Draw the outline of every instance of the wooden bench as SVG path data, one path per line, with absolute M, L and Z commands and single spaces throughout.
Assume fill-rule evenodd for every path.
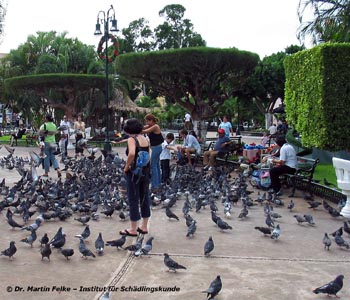
M 25 138 L 26 144 L 28 146 L 35 146 L 38 141 L 38 135 L 34 133 L 30 134 L 27 134 Z
M 318 158 L 314 159 L 297 156 L 297 166 L 295 174 L 285 174 L 287 181 L 287 183 L 290 183 L 292 187 L 292 193 L 289 197 L 294 197 L 296 188 L 297 186 L 302 188 L 303 190 L 307 190 L 311 195 L 311 189 L 309 188 L 313 179 L 314 172 L 316 167 L 320 160 Z
M 226 147 L 228 147 L 228 151 L 224 153 L 218 154 L 215 159 L 221 162 L 225 162 L 226 163 L 231 156 L 238 154 L 243 150 L 241 140 L 241 136 L 236 136 L 238 137 L 231 137 L 230 140 L 230 144 Z M 211 141 L 209 145 L 204 149 L 202 147 L 202 158 L 203 156 L 204 151 L 209 151 L 207 150 L 213 149 L 216 142 L 216 139 L 215 141 Z

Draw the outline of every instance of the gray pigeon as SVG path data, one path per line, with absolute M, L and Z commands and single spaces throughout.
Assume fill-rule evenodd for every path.
M 32 230 L 31 233 L 31 235 L 21 240 L 21 242 L 24 242 L 28 244 L 32 247 L 33 247 L 33 244 L 36 239 L 37 239 L 37 235 L 35 230 Z
M 103 254 L 104 248 L 104 242 L 102 237 L 102 233 L 100 232 L 95 242 L 95 246 L 97 254 L 100 256 L 104 255 Z
M 266 218 L 265 222 L 268 227 L 270 227 L 274 228 L 275 226 L 273 221 L 269 213 Z
M 349 249 L 350 247 L 348 243 L 342 238 L 343 237 L 338 234 L 340 233 L 337 233 L 335 237 L 335 243 L 340 247 L 346 247 L 344 248 Z
M 228 229 L 232 230 L 232 227 L 227 223 L 220 218 L 218 216 L 217 223 L 218 227 L 222 230 L 226 230 Z
M 74 249 L 68 248 L 64 249 L 60 249 L 62 250 L 60 251 L 63 256 L 65 256 L 66 259 L 69 260 L 69 256 L 70 257 L 74 255 Z
M 79 250 L 82 255 L 82 259 L 83 258 L 87 259 L 88 256 L 91 256 L 95 258 L 96 257 L 94 253 L 89 249 L 87 248 L 83 239 L 81 237 L 80 239 Z
M 294 215 L 294 217 L 298 223 L 299 224 L 303 224 L 301 223 L 306 222 L 305 218 L 303 216 L 299 215 L 295 214 L 297 215 Z
M 344 276 L 342 275 L 338 275 L 334 280 L 324 285 L 313 290 L 313 293 L 317 294 L 322 293 L 327 294 L 330 298 L 330 295 L 334 295 L 338 298 L 341 298 L 336 295 L 343 287 L 343 282 Z
M 15 241 L 11 241 L 9 246 L 10 247 L 6 249 L 2 251 L 1 251 L 0 255 L 3 256 L 8 256 L 11 261 L 13 257 L 17 250 L 16 246 L 15 245 Z
M 75 237 L 84 239 L 85 240 L 90 236 L 91 232 L 89 226 L 90 225 L 86 225 L 86 226 L 82 233 L 77 235 L 75 235 Z
M 109 300 L 110 298 L 110 293 L 111 292 L 107 291 L 98 299 L 101 300 Z
M 124 248 L 124 250 L 127 250 L 132 252 L 136 252 L 137 250 L 141 249 L 144 238 L 143 236 L 141 237 L 137 240 L 135 244 L 132 244 Z
M 42 246 L 47 244 L 49 243 L 49 239 L 47 233 L 43 234 L 45 235 L 40 239 L 40 247 L 42 247 Z
M 189 236 L 193 237 L 195 232 L 196 232 L 197 226 L 196 227 L 196 222 L 194 219 L 188 227 L 188 228 L 187 232 L 186 237 L 191 237 Z
M 142 248 L 135 252 L 134 255 L 138 257 L 138 256 L 147 255 L 152 249 L 152 243 L 154 238 L 153 237 L 149 237 L 149 238 L 146 242 L 142 247 Z
M 287 210 L 288 208 L 290 212 L 294 207 L 295 205 L 293 201 L 293 200 L 290 200 L 289 205 L 288 203 Z
M 271 239 L 275 239 L 277 240 L 280 235 L 281 232 L 279 224 L 277 224 L 277 225 L 273 230 L 272 234 L 271 235 Z
M 73 219 L 83 224 L 84 225 L 90 221 L 91 217 L 89 216 L 81 216 L 83 217 L 75 218 Z
M 175 273 L 177 269 L 185 269 L 187 268 L 182 265 L 181 265 L 176 262 L 171 258 L 170 257 L 167 253 L 164 253 L 164 264 L 169 268 L 168 271 L 173 270 Z
M 166 216 L 170 219 L 176 219 L 178 222 L 179 220 L 178 216 L 177 216 L 171 211 L 169 207 L 166 207 L 165 213 L 166 211 Z
M 52 252 L 49 244 L 45 244 L 44 248 L 41 251 L 42 260 L 45 258 L 43 257 L 47 257 L 50 262 L 50 256 Z
M 213 251 L 214 247 L 214 243 L 211 235 L 206 243 L 205 242 L 204 249 L 204 254 L 205 256 L 209 256 L 212 251 Z
M 257 226 L 253 228 L 257 230 L 258 230 L 264 234 L 265 235 L 271 235 L 271 231 L 272 232 L 270 228 L 268 227 L 261 227 Z
M 314 223 L 312 215 L 304 215 L 304 217 L 307 223 L 311 225 L 315 225 L 315 223 Z
M 218 275 L 215 280 L 212 281 L 208 289 L 207 290 L 202 292 L 203 293 L 207 293 L 207 300 L 214 299 L 217 294 L 221 291 L 222 287 L 222 283 L 220 275 Z
M 327 233 L 326 232 L 323 239 L 324 249 L 325 249 L 329 250 L 330 247 L 332 242 Z
M 106 244 L 106 246 L 110 246 L 115 247 L 119 250 L 119 248 L 123 248 L 121 247 L 125 244 L 126 240 L 126 236 L 124 235 L 122 236 L 120 236 L 122 237 L 116 240 L 107 241 Z

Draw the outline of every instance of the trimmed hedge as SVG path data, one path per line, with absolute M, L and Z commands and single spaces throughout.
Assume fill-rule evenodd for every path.
M 324 150 L 335 151 L 350 149 L 350 53 L 350 43 L 336 43 L 332 44 L 324 44 L 315 47 L 309 50 L 302 51 L 286 58 L 284 62 L 286 75 L 285 96 L 286 111 L 288 122 L 294 126 L 302 135 L 302 141 L 304 146 L 311 147 L 316 147 Z

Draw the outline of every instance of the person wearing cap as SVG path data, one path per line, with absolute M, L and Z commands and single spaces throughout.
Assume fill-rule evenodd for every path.
M 64 158 L 67 158 L 68 154 L 67 150 L 69 135 L 70 122 L 67 120 L 67 116 L 65 115 L 64 114 L 63 118 L 60 123 L 61 131 L 60 139 L 59 146 L 60 144 L 60 149 L 62 156 L 62 160 L 63 162 Z
M 231 122 L 228 121 L 228 117 L 227 116 L 223 116 L 223 120 L 222 121 L 219 125 L 219 129 L 224 129 L 225 131 L 225 135 L 228 137 L 230 137 L 230 131 L 232 136 L 234 135 L 232 126 Z
M 295 150 L 292 145 L 286 142 L 284 135 L 276 137 L 276 143 L 280 148 L 280 154 L 279 158 L 274 158 L 272 161 L 274 167 L 270 169 L 271 187 L 273 191 L 277 196 L 281 196 L 282 194 L 281 188 L 280 175 L 287 174 L 294 174 L 296 170 L 297 162 L 297 156 Z
M 221 155 L 229 151 L 229 144 L 231 143 L 230 138 L 225 135 L 225 130 L 223 129 L 218 129 L 218 137 L 215 143 L 214 148 L 215 149 L 205 151 L 203 154 L 203 159 L 204 169 L 206 170 L 210 168 L 215 166 L 215 160 L 217 155 Z

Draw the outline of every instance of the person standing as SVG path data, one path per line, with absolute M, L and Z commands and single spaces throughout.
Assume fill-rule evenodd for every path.
M 165 184 L 169 184 L 170 182 L 170 164 L 171 154 L 170 150 L 174 148 L 175 144 L 174 143 L 174 134 L 170 132 L 166 135 L 165 141 L 162 144 L 162 151 L 160 155 L 161 173 L 161 182 Z
M 136 159 L 138 151 L 145 151 L 149 152 L 149 144 L 146 138 L 141 133 L 144 126 L 136 119 L 129 119 L 124 126 L 124 131 L 130 136 L 127 140 L 127 148 L 126 150 L 127 158 L 124 169 L 127 183 L 127 194 L 130 211 L 131 229 L 125 229 L 119 232 L 121 235 L 132 236 L 137 236 L 138 233 L 143 234 L 148 234 L 148 221 L 151 215 L 149 192 L 149 165 L 143 168 L 143 176 L 140 177 L 132 173 L 131 171 L 136 164 Z M 139 227 L 137 225 L 141 218 L 141 223 Z
M 222 121 L 219 125 L 219 129 L 224 129 L 225 131 L 225 136 L 230 137 L 230 131 L 232 136 L 234 135 L 232 126 L 231 122 L 228 121 L 228 117 L 227 116 L 223 116 L 223 120 Z
M 60 142 L 59 142 L 62 159 L 63 160 L 68 157 L 67 147 L 68 147 L 69 132 L 70 124 L 68 120 L 66 115 L 64 115 L 63 118 L 60 123 L 61 131 Z
M 191 129 L 192 125 L 191 116 L 189 113 L 190 112 L 186 112 L 184 119 L 184 127 L 187 131 Z
M 80 115 L 78 115 L 77 120 L 78 121 L 74 122 L 74 128 L 76 144 L 75 147 L 75 157 L 78 157 L 79 153 L 80 153 L 81 156 L 84 156 L 83 151 L 85 150 L 81 147 L 80 147 L 78 142 L 82 139 L 84 138 L 85 132 L 85 124 L 82 120 L 82 116 Z
M 48 174 L 50 169 L 50 163 L 51 161 L 53 167 L 57 172 L 58 177 L 61 177 L 61 173 L 58 162 L 57 161 L 55 155 L 56 149 L 57 151 L 57 146 L 55 138 L 55 134 L 57 133 L 57 128 L 55 124 L 53 122 L 53 117 L 49 114 L 45 117 L 46 123 L 42 124 L 39 131 L 39 134 L 42 138 L 43 143 L 44 141 L 44 152 L 46 156 L 45 155 L 44 162 L 44 166 L 45 172 L 43 176 L 48 178 Z
M 161 182 L 160 158 L 162 150 L 162 144 L 164 140 L 161 130 L 158 124 L 159 120 L 155 116 L 151 114 L 146 114 L 145 119 L 146 124 L 142 131 L 143 134 L 147 134 L 150 142 L 151 150 L 151 190 L 156 192 L 159 190 Z

